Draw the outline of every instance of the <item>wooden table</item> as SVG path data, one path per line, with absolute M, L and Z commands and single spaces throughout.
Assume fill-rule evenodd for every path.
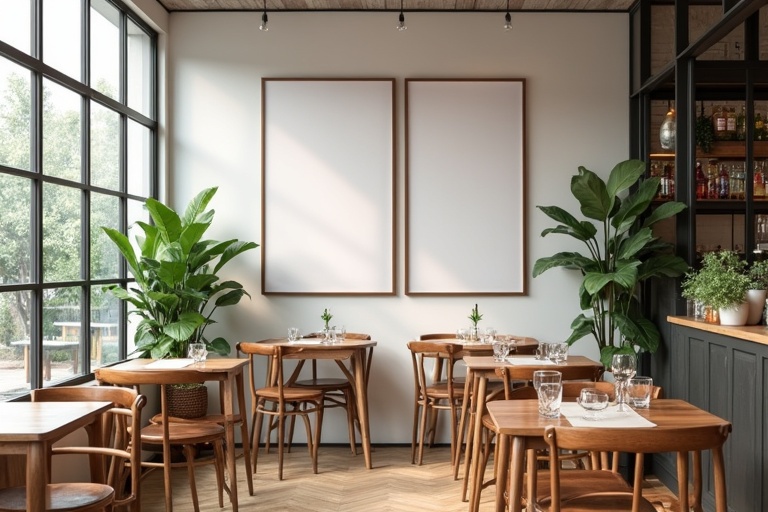
M 42 343 L 43 349 L 43 378 L 46 382 L 51 380 L 51 359 L 50 352 L 53 351 L 65 350 L 70 352 L 70 357 L 73 363 L 73 374 L 77 375 L 80 370 L 79 365 L 79 353 L 80 341 L 49 340 L 44 339 Z M 30 340 L 20 340 L 11 342 L 11 346 L 19 346 L 23 347 L 23 355 L 24 369 L 26 377 L 26 382 L 30 382 L 30 366 L 29 362 L 30 358 Z
M 603 364 L 583 356 L 570 355 L 565 363 L 554 365 L 545 360 L 538 364 L 523 365 L 494 361 L 493 357 L 485 356 L 465 356 L 464 360 L 468 371 L 462 408 L 462 417 L 466 414 L 469 400 L 473 400 L 474 420 L 470 422 L 473 431 L 468 438 L 462 498 L 466 495 L 468 485 L 470 490 L 469 507 L 470 512 L 478 512 L 482 482 L 479 482 L 481 472 L 480 468 L 482 424 L 481 418 L 485 410 L 488 379 L 494 376 L 497 368 L 506 367 L 511 374 L 511 379 L 531 381 L 536 370 L 556 370 L 561 372 L 564 380 L 586 379 L 595 381 L 600 379 L 604 371 Z M 531 356 L 509 356 L 509 361 L 519 358 L 531 359 Z M 469 390 L 472 385 L 471 394 Z
M 504 476 L 509 472 L 509 500 L 511 512 L 521 512 L 521 504 L 525 455 L 527 450 L 547 447 L 543 438 L 545 427 L 549 425 L 560 426 L 572 426 L 566 417 L 562 415 L 558 418 L 542 418 L 538 413 L 538 400 L 503 400 L 489 402 L 486 409 L 499 432 L 499 447 L 497 464 L 496 511 L 501 512 L 506 508 L 504 496 L 505 487 L 501 482 L 505 480 Z M 655 429 L 670 429 L 710 425 L 720 425 L 728 422 L 682 400 L 670 399 L 657 399 L 652 401 L 649 409 L 635 409 L 638 414 L 657 425 L 656 427 L 622 428 L 627 431 L 627 436 L 634 436 L 638 439 L 643 436 L 652 436 Z M 528 478 L 527 496 L 536 496 L 536 478 Z M 529 500 L 529 511 L 533 511 L 533 500 Z M 594 428 L 597 436 L 600 428 Z M 687 488 L 687 482 L 683 485 Z
M 68 434 L 97 421 L 102 413 L 113 406 L 108 402 L 0 402 L 0 444 L 0 454 L 26 455 L 26 495 L 28 512 L 44 512 L 46 508 L 46 487 L 50 474 L 48 449 L 53 443 Z M 97 437 L 101 429 L 95 428 L 92 434 Z M 91 437 L 91 442 L 100 443 L 100 439 Z
M 103 362 L 103 344 L 105 339 L 113 340 L 116 344 L 118 323 L 93 322 L 90 323 L 91 339 L 91 356 L 100 366 Z M 57 321 L 52 324 L 62 329 L 61 339 L 65 341 L 77 341 L 80 337 L 80 329 L 82 325 L 80 321 Z
M 153 363 L 153 359 L 134 359 L 109 367 L 109 371 L 116 371 L 125 370 L 146 372 L 146 378 L 134 384 L 153 384 L 153 374 L 184 373 L 193 372 L 204 381 L 218 381 L 220 386 L 221 418 L 225 427 L 227 469 L 229 474 L 230 497 L 234 512 L 238 510 L 238 503 L 234 427 L 235 422 L 240 422 L 243 451 L 245 461 L 249 494 L 254 495 L 253 488 L 249 439 L 247 425 L 243 375 L 244 369 L 248 365 L 248 361 L 244 359 L 224 358 L 212 358 L 205 361 L 180 368 L 167 368 L 157 369 L 145 368 L 148 364 Z M 100 378 L 100 369 L 96 369 L 95 374 L 98 381 L 109 382 Z M 235 412 L 235 402 L 237 402 L 237 412 Z
M 290 342 L 284 338 L 260 340 L 260 344 L 277 345 L 287 345 L 306 348 L 300 355 L 301 360 L 321 359 L 334 360 L 352 385 L 354 389 L 358 418 L 360 424 L 361 440 L 366 467 L 372 469 L 370 432 L 367 391 L 373 348 L 377 345 L 377 341 L 350 339 L 331 344 L 324 344 L 317 338 L 304 338 L 294 342 Z M 289 379 L 289 383 L 298 379 L 299 367 Z M 343 363 L 349 359 L 349 368 Z

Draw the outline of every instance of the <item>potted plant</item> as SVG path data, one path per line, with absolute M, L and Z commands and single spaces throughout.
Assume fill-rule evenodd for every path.
M 220 281 L 217 274 L 228 262 L 241 253 L 256 248 L 259 244 L 233 239 L 221 242 L 203 238 L 214 217 L 214 210 L 205 210 L 217 190 L 217 186 L 202 191 L 188 204 L 182 216 L 167 206 L 152 198 L 146 200 L 145 204 L 154 224 L 138 222 L 144 236 L 137 236 L 138 251 L 134 250 L 127 236 L 114 229 L 101 227 L 118 247 L 135 279 L 135 285 L 124 289 L 114 285 L 106 287 L 115 296 L 130 303 L 134 307 L 129 313 L 141 318 L 135 333 L 136 352 L 141 357 L 151 357 L 156 359 L 186 357 L 189 342 L 204 343 L 208 352 L 226 355 L 232 351 L 229 343 L 223 338 L 208 339 L 204 334 L 207 327 L 215 322 L 212 317 L 217 308 L 236 305 L 244 295 L 250 296 L 237 281 Z
M 760 323 L 764 311 L 766 298 L 768 295 L 768 260 L 756 260 L 749 267 L 748 274 L 753 283 L 747 294 L 747 300 L 749 303 L 749 316 L 747 322 L 748 325 L 754 325 Z
M 717 310 L 720 324 L 725 325 L 745 325 L 749 311 L 746 299 L 747 292 L 752 285 L 752 281 L 746 274 L 746 263 L 739 258 L 738 254 L 732 251 L 717 251 L 707 253 L 703 256 L 701 267 L 698 271 L 688 273 L 682 285 L 682 295 L 687 298 L 700 301 L 711 308 Z
M 571 180 L 571 192 L 578 202 L 585 220 L 580 220 L 559 206 L 537 206 L 540 210 L 558 223 L 556 227 L 545 229 L 541 235 L 562 234 L 570 236 L 587 246 L 587 253 L 563 252 L 536 260 L 533 271 L 535 277 L 554 267 L 578 268 L 583 277 L 579 293 L 580 309 L 591 311 L 592 315 L 580 314 L 571 323 L 572 333 L 566 341 L 570 345 L 584 336 L 593 335 L 599 347 L 602 363 L 609 367 L 614 353 L 635 353 L 640 350 L 654 353 L 659 345 L 660 334 L 655 325 L 643 315 L 639 297 L 639 285 L 652 277 L 676 277 L 683 274 L 688 267 L 683 259 L 673 254 L 671 244 L 663 242 L 653 235 L 651 228 L 656 222 L 672 217 L 686 207 L 681 203 L 672 201 L 650 208 L 661 181 L 658 177 L 644 178 L 646 164 L 639 160 L 628 160 L 619 163 L 613 168 L 606 182 L 583 166 Z

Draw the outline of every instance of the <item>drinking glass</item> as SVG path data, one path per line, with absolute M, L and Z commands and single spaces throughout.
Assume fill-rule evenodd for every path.
M 467 338 L 467 329 L 463 328 L 458 328 L 456 334 L 458 340 L 465 341 Z
M 344 341 L 346 337 L 346 330 L 345 326 L 342 325 L 342 326 L 335 328 L 336 332 L 336 336 L 338 341 Z
M 549 344 L 548 351 L 548 358 L 556 364 L 563 364 L 567 361 L 568 353 L 568 344 L 564 342 L 559 343 L 555 343 Z
M 629 380 L 628 387 L 628 395 L 630 404 L 636 408 L 649 408 L 653 385 L 653 381 L 651 377 L 639 376 L 634 376 Z
M 617 385 L 616 398 L 619 412 L 627 412 L 629 409 L 626 404 L 626 388 L 628 380 L 634 376 L 636 372 L 636 357 L 632 354 L 614 354 L 612 358 L 611 370 Z
M 504 362 L 509 353 L 509 344 L 504 340 L 494 340 L 493 345 L 494 361 L 499 362 Z
M 484 336 L 484 342 L 487 343 L 492 344 L 494 341 L 497 333 L 496 329 L 492 328 L 493 327 L 489 327 L 485 329 Z
M 535 360 L 548 360 L 549 356 L 549 348 L 550 344 L 548 343 L 540 342 L 537 347 L 536 351 L 536 355 Z
M 609 403 L 609 398 L 608 394 L 593 388 L 583 388 L 577 400 L 580 406 L 586 410 L 586 414 L 582 418 L 589 420 L 597 420 L 603 418 L 598 412 L 607 408 Z
M 188 357 L 193 359 L 194 363 L 205 361 L 207 355 L 207 351 L 204 343 L 190 343 L 188 349 Z
M 288 341 L 290 342 L 294 342 L 298 340 L 300 336 L 299 332 L 299 328 L 295 327 L 289 327 L 288 330 Z
M 535 389 L 536 388 L 538 399 L 538 407 L 540 416 L 548 418 L 556 418 L 560 416 L 560 409 L 562 401 L 562 376 L 561 372 L 555 371 L 535 371 L 533 377 Z

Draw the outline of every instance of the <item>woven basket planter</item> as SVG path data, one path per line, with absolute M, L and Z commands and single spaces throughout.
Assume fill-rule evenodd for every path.
M 208 407 L 208 395 L 206 386 L 182 387 L 170 385 L 166 387 L 166 397 L 169 416 L 188 419 L 198 418 L 206 415 Z

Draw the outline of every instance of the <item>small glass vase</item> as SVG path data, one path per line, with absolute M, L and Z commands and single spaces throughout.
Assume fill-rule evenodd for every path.
M 704 322 L 712 324 L 719 324 L 719 314 L 718 309 L 709 306 L 705 306 L 704 317 Z
M 478 341 L 478 326 L 474 325 L 470 327 L 468 337 L 469 341 L 475 342 Z

